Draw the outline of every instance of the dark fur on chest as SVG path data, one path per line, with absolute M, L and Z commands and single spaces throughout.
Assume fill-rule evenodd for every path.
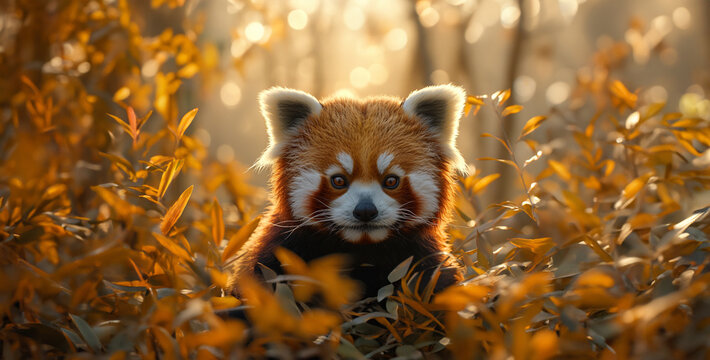
M 424 281 L 428 279 L 434 269 L 442 263 L 447 263 L 447 254 L 442 254 L 437 241 L 423 229 L 414 229 L 404 232 L 394 232 L 391 237 L 381 242 L 368 244 L 356 244 L 345 241 L 335 234 L 309 226 L 305 226 L 294 231 L 274 227 L 267 229 L 260 240 L 261 244 L 251 263 L 251 272 L 259 275 L 258 265 L 259 263 L 280 274 L 284 272 L 273 252 L 277 247 L 283 247 L 295 253 L 307 262 L 317 258 L 332 254 L 343 254 L 350 260 L 345 272 L 348 276 L 362 283 L 365 297 L 376 296 L 379 289 L 388 283 L 387 276 L 396 266 L 409 257 L 413 255 L 413 264 L 422 259 L 415 270 L 425 275 Z M 458 274 L 455 269 L 442 269 L 442 273 L 437 283 L 436 289 L 441 289 L 456 282 Z

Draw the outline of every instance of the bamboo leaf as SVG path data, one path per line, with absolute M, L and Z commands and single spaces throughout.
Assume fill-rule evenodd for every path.
M 390 283 L 393 283 L 403 278 L 409 269 L 413 259 L 413 256 L 410 256 L 394 268 L 390 273 L 387 278 Z
M 563 180 L 567 181 L 571 180 L 572 176 L 570 172 L 566 166 L 562 163 L 555 160 L 548 160 L 549 165 Z
M 505 159 L 501 159 L 488 157 L 484 157 L 482 158 L 478 158 L 478 160 L 485 161 L 495 161 L 503 163 L 508 165 L 516 169 L 517 170 L 519 170 L 519 168 L 517 164 L 511 160 Z
M 184 163 L 184 159 L 173 159 L 168 166 L 163 174 L 162 174 L 158 189 L 157 190 L 157 195 L 158 199 L 162 198 L 166 192 L 169 186 L 172 181 L 179 173 Z
M 198 111 L 198 108 L 194 108 L 185 114 L 182 118 L 178 126 L 177 133 L 177 139 L 181 139 L 187 129 L 190 125 L 194 119 Z
M 224 237 L 224 233 L 225 229 L 223 217 L 223 211 L 216 197 L 213 201 L 211 212 L 212 226 L 212 234 L 215 245 L 219 246 L 219 245 Z
M 130 96 L 131 92 L 129 88 L 125 86 L 123 86 L 114 93 L 113 99 L 115 102 L 119 102 L 123 100 L 124 100 Z
M 110 117 L 115 121 L 123 128 L 125 132 L 130 134 L 131 130 L 129 125 L 124 121 L 118 117 L 114 115 L 110 114 L 106 114 Z
M 82 337 L 86 342 L 86 343 L 94 353 L 100 352 L 102 346 L 100 341 L 93 329 L 85 320 L 78 316 L 70 314 L 70 316 L 80 333 Z
M 512 155 L 512 151 L 507 142 L 507 141 L 504 140 L 494 135 L 488 133 L 484 133 L 480 135 L 482 136 L 480 137 L 487 137 L 492 138 L 496 140 L 502 144 L 506 149 L 508 152 L 508 153 Z
M 186 189 L 167 211 L 160 225 L 161 232 L 166 235 L 167 235 L 182 214 L 188 202 L 193 190 L 194 185 L 192 185 Z
M 240 248 L 244 245 L 251 235 L 256 229 L 259 223 L 261 217 L 258 216 L 253 219 L 247 224 L 241 227 L 230 239 L 222 254 L 222 260 L 226 261 L 234 255 L 235 255 Z
M 129 106 L 126 110 L 127 112 L 129 128 L 130 128 L 130 134 L 135 144 L 136 139 L 138 138 L 139 132 L 137 120 L 135 112 L 133 108 Z
M 494 173 L 486 176 L 475 183 L 472 188 L 472 193 L 477 194 L 484 190 L 488 185 L 500 177 L 500 174 L 496 173 Z
M 520 136 L 519 135 L 519 139 L 520 139 L 531 133 L 537 129 L 547 118 L 546 116 L 534 116 L 528 120 L 524 126 Z
M 153 234 L 157 241 L 172 254 L 188 262 L 193 261 L 188 251 L 183 248 L 176 243 L 172 240 L 158 233 L 154 232 Z
M 502 116 L 506 116 L 520 112 L 523 108 L 523 106 L 519 105 L 510 105 L 503 110 L 502 115 Z

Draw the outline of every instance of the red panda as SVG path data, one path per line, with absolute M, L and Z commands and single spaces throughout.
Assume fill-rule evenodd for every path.
M 233 292 L 241 274 L 260 276 L 259 263 L 281 273 L 281 267 L 273 252 L 278 247 L 284 247 L 307 261 L 330 254 L 341 253 L 350 258 L 352 267 L 348 275 L 364 284 L 366 296 L 375 296 L 379 288 L 387 284 L 387 275 L 400 263 L 411 256 L 425 274 L 442 264 L 448 269 L 441 272 L 436 288 L 440 289 L 461 280 L 456 262 L 449 258 L 445 227 L 450 217 L 457 172 L 465 172 L 466 165 L 456 146 L 456 139 L 465 101 L 464 89 L 451 85 L 440 85 L 414 91 L 405 100 L 389 97 L 358 99 L 335 97 L 320 101 L 305 92 L 277 87 L 263 91 L 259 96 L 262 114 L 265 118 L 270 144 L 255 166 L 271 166 L 272 205 L 255 232 L 237 255 L 229 282 Z

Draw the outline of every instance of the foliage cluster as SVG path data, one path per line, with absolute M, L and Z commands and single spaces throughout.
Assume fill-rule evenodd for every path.
M 199 111 L 178 111 L 177 97 L 183 81 L 214 73 L 215 56 L 210 44 L 199 45 L 200 22 L 185 19 L 181 29 L 160 31 L 154 36 L 143 36 L 127 1 L 27 1 L 18 3 L 12 13 L 16 35 L 1 54 L 0 115 L 0 347 L 3 357 L 142 358 L 304 357 L 379 358 L 489 358 L 611 357 L 707 358 L 710 333 L 709 208 L 689 209 L 699 192 L 710 187 L 710 123 L 694 114 L 663 111 L 664 104 L 646 104 L 611 75 L 629 51 L 622 43 L 599 51 L 589 76 L 581 76 L 570 106 L 528 120 L 515 141 L 507 134 L 485 134 L 507 150 L 509 158 L 480 158 L 514 168 L 521 196 L 486 207 L 481 198 L 500 175 L 476 172 L 460 181 L 455 221 L 450 230 L 455 255 L 467 270 L 466 282 L 437 294 L 416 284 L 416 264 L 406 261 L 392 271 L 378 298 L 353 302 L 357 285 L 338 274 L 343 259 L 335 255 L 306 264 L 285 250 L 277 256 L 290 265 L 282 277 L 264 270 L 269 287 L 241 278 L 244 300 L 224 294 L 229 261 L 256 227 L 263 192 L 248 185 L 240 165 L 216 163 L 189 130 Z M 507 104 L 509 90 L 468 99 L 467 122 L 481 109 L 506 122 L 523 108 Z M 245 300 L 248 321 L 218 316 L 219 311 L 241 306 Z M 156 12 L 183 5 L 180 1 L 152 1 Z M 145 80 L 140 73 L 147 64 L 156 68 L 154 81 Z M 322 299 L 322 307 L 308 307 L 313 295 Z M 520 160 L 520 147 L 527 147 L 530 157 Z

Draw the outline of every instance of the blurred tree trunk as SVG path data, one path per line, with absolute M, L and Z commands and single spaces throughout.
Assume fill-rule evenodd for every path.
M 411 1 L 411 16 L 412 16 L 416 26 L 417 54 L 415 65 L 415 67 L 419 68 L 422 70 L 415 72 L 423 75 L 422 83 L 426 86 L 432 85 L 431 76 L 433 70 L 433 62 L 429 51 L 428 50 L 428 35 L 426 30 L 422 24 L 419 16 L 416 10 L 416 1 Z M 418 84 L 411 88 L 419 88 Z
M 510 89 L 511 93 L 510 97 L 506 105 L 517 104 L 517 99 L 516 94 L 513 90 L 514 83 L 519 74 L 522 51 L 525 34 L 524 20 L 526 15 L 524 0 L 518 0 L 518 4 L 520 11 L 518 23 L 512 40 L 506 73 L 505 88 Z M 495 203 L 509 198 L 511 186 L 516 180 L 517 176 L 511 167 L 498 162 L 496 172 L 500 173 L 502 180 L 494 183 L 495 187 L 493 193 L 496 196 Z M 516 123 L 516 115 L 508 115 L 501 125 L 502 136 L 510 141 L 514 141 L 511 137 Z M 505 148 L 499 146 L 496 157 L 502 159 L 508 159 L 510 156 Z M 513 151 L 516 149 L 511 146 Z

